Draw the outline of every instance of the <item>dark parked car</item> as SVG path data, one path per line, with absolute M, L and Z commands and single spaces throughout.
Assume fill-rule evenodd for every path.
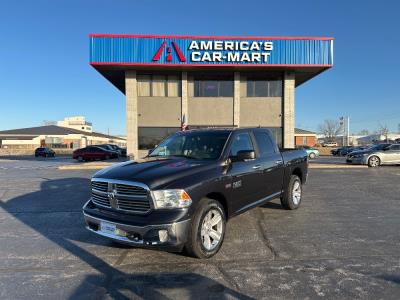
M 35 154 L 34 152 L 35 157 L 55 157 L 55 153 L 52 149 L 45 147 L 41 147 L 36 149 L 35 150 Z
M 340 156 L 343 151 L 347 151 L 347 150 L 352 148 L 352 146 L 344 146 L 342 147 L 336 148 L 331 150 L 331 154 L 335 156 Z
M 92 232 L 115 241 L 136 246 L 166 248 L 177 251 L 185 249 L 190 255 L 201 258 L 208 258 L 217 253 L 223 242 L 227 220 L 250 209 L 279 197 L 282 205 L 286 209 L 297 209 L 300 205 L 302 197 L 302 185 L 306 182 L 308 171 L 307 153 L 303 150 L 279 150 L 269 130 L 261 128 L 237 129 L 209 129 L 182 131 L 176 133 L 165 140 L 145 158 L 139 161 L 129 161 L 98 171 L 91 180 L 92 196 L 82 209 L 87 227 Z
M 119 156 L 118 155 L 115 151 L 111 151 L 97 146 L 89 146 L 84 148 L 78 149 L 73 152 L 73 159 L 76 159 L 81 161 L 96 160 L 106 160 L 112 158 L 116 158 Z
M 355 151 L 355 147 L 351 146 L 344 146 L 346 147 L 342 147 L 338 152 L 338 155 L 341 156 L 345 156 L 349 153 L 353 151 Z

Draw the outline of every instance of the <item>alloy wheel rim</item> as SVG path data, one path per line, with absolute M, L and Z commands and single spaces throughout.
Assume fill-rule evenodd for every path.
M 203 220 L 201 228 L 201 238 L 202 244 L 206 250 L 210 251 L 216 248 L 219 244 L 221 240 L 222 236 L 223 226 L 223 222 L 221 213 L 215 209 L 211 209 L 206 215 Z
M 372 157 L 371 160 L 371 165 L 373 166 L 377 166 L 378 164 L 378 159 L 376 157 Z
M 292 194 L 292 200 L 295 205 L 298 205 L 300 203 L 301 197 L 301 185 L 299 181 L 297 180 L 296 180 L 293 185 Z

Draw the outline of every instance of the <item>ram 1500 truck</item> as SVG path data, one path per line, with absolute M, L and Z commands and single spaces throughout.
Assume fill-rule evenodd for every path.
M 178 251 L 185 249 L 187 253 L 195 257 L 208 258 L 217 253 L 223 242 L 227 220 L 250 209 L 279 197 L 283 207 L 291 210 L 299 208 L 302 197 L 302 185 L 306 182 L 308 171 L 307 153 L 303 150 L 279 150 L 269 130 L 261 128 L 247 128 L 219 129 L 208 129 L 181 131 L 167 138 L 144 159 L 117 164 L 97 172 L 91 180 L 92 197 L 82 208 L 87 227 L 92 232 L 115 241 L 143 247 L 155 247 Z

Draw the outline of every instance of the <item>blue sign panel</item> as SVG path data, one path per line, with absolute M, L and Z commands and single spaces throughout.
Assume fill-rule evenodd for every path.
M 157 36 L 135 35 L 102 35 L 92 34 L 90 38 L 90 62 L 94 65 L 118 65 L 175 66 L 179 65 L 186 66 L 297 66 L 317 66 L 330 67 L 333 63 L 333 38 L 256 37 L 203 37 L 181 36 Z

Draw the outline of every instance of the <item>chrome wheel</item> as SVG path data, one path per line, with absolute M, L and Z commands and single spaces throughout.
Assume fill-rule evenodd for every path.
M 301 183 L 297 180 L 296 180 L 293 185 L 292 194 L 292 198 L 293 204 L 297 206 L 300 203 L 301 199 L 301 194 L 302 192 L 301 187 Z
M 313 159 L 317 156 L 316 155 L 315 153 L 310 153 L 309 157 L 311 158 L 309 159 Z
M 201 228 L 201 238 L 202 244 L 206 250 L 210 251 L 217 247 L 221 240 L 223 232 L 223 221 L 221 213 L 215 209 L 211 209 L 206 215 L 203 220 Z

